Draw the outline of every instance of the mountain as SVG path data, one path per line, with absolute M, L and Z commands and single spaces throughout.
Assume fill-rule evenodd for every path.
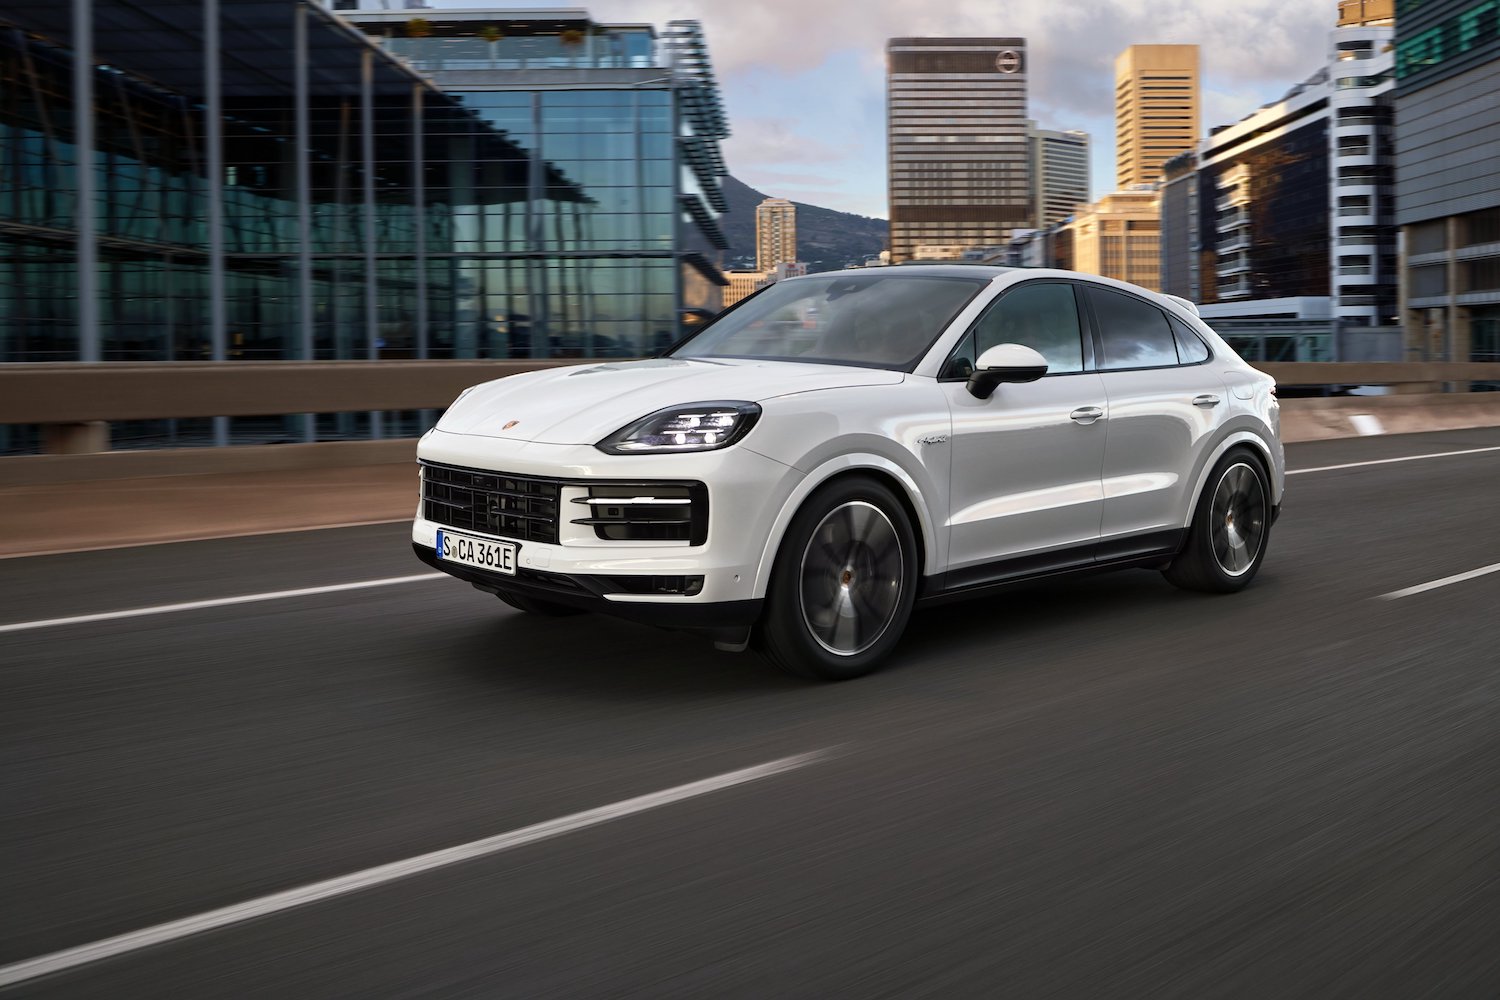
M 885 220 L 832 210 L 795 201 L 797 213 L 796 222 L 799 259 L 809 264 L 811 272 L 834 270 L 887 248 L 888 224 Z M 730 210 L 718 220 L 731 246 L 723 255 L 727 267 L 754 268 L 755 246 L 755 207 L 769 196 L 728 175 L 722 185 Z

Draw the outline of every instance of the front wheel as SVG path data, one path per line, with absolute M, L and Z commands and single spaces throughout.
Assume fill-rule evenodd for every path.
M 1164 574 L 1171 583 L 1185 589 L 1214 593 L 1230 593 L 1244 588 L 1255 576 L 1264 558 L 1271 522 L 1270 481 L 1259 458 L 1244 450 L 1234 450 L 1225 455 L 1215 466 L 1198 501 L 1186 545 Z
M 861 476 L 838 480 L 815 493 L 795 515 L 781 544 L 769 588 L 766 614 L 759 632 L 767 655 L 782 668 L 797 675 L 822 680 L 846 680 L 872 672 L 896 645 L 910 618 L 919 572 L 915 534 L 901 502 L 889 488 L 874 479 Z

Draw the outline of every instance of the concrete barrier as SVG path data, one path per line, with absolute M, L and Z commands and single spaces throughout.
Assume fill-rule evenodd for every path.
M 1282 438 L 1286 443 L 1379 434 L 1399 434 L 1500 426 L 1500 393 L 1434 394 L 1303 398 L 1282 400 Z

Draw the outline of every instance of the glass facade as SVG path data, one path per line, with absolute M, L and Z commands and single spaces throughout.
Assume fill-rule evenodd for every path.
M 1410 34 L 1403 33 L 1397 44 L 1396 73 L 1398 79 L 1405 79 L 1426 69 L 1443 64 L 1500 39 L 1500 0 L 1482 0 L 1437 24 Z
M 650 28 L 546 27 L 528 37 L 392 38 L 390 49 L 464 74 L 469 86 L 438 87 L 378 54 L 366 109 L 358 43 L 308 8 L 314 39 L 308 106 L 308 242 L 301 239 L 296 99 L 289 68 L 231 81 L 221 102 L 223 360 L 640 356 L 678 340 L 684 317 L 717 312 L 721 303 L 719 178 L 726 173 L 717 145 L 727 130 L 696 24 L 677 21 L 660 42 Z M 93 121 L 99 356 L 106 361 L 215 360 L 208 123 L 203 94 L 163 88 L 155 71 L 179 55 L 144 51 L 114 56 L 94 74 Z M 79 361 L 77 153 L 71 53 L 33 25 L 0 31 L 0 362 Z M 296 417 L 230 422 L 232 440 L 281 440 L 293 435 Z M 342 414 L 313 420 L 318 437 L 379 433 L 368 415 Z M 189 421 L 115 428 L 115 439 L 174 440 Z M 257 7 L 288 34 L 298 3 Z M 543 83 L 559 68 L 605 71 L 562 87 Z M 0 429 L 0 450 L 26 448 L 34 432 Z M 246 44 L 225 4 L 224 50 Z M 400 433 L 416 433 L 415 415 L 386 415 Z M 503 73 L 500 85 L 474 69 Z M 185 31 L 178 45 L 200 44 Z
M 1202 305 L 1248 297 L 1257 299 L 1330 295 L 1328 118 L 1320 117 L 1234 155 L 1201 167 L 1198 173 L 1199 234 L 1223 234 L 1216 240 L 1202 239 L 1199 265 Z M 1223 191 L 1243 187 L 1244 197 L 1225 197 Z M 1217 282 L 1206 278 L 1217 273 Z

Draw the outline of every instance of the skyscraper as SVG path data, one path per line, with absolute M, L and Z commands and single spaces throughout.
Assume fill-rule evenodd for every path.
M 758 205 L 755 212 L 756 224 L 757 270 L 764 272 L 774 270 L 777 264 L 795 262 L 797 258 L 796 208 L 789 200 L 777 198 L 767 198 Z
M 1089 138 L 1087 133 L 1079 130 L 1057 131 L 1037 128 L 1034 122 L 1028 122 L 1032 197 L 1034 211 L 1033 226 L 1038 229 L 1044 229 L 1066 218 L 1089 200 L 1090 179 Z
M 892 38 L 887 44 L 888 162 L 891 262 L 911 259 L 916 245 L 958 247 L 1004 244 L 1013 229 L 1030 225 L 1033 215 L 1029 181 L 1025 39 L 1018 38 Z
M 1197 45 L 1132 45 L 1116 59 L 1116 139 L 1117 187 L 1121 190 L 1158 181 L 1165 161 L 1194 148 L 1198 138 L 1200 121 L 1199 82 L 1199 54 Z

